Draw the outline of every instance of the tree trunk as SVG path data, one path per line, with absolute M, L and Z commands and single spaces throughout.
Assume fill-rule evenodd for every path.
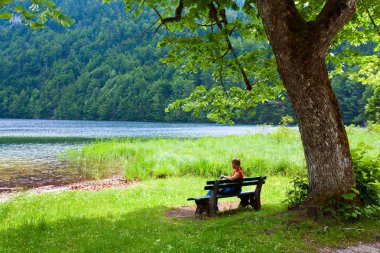
M 309 196 L 308 203 L 314 206 L 318 206 L 329 199 L 337 197 L 350 190 L 355 181 L 348 140 L 337 101 L 329 80 L 325 61 L 328 49 L 334 36 L 343 26 L 355 12 L 356 0 L 328 0 L 320 13 L 313 22 L 306 22 L 298 12 L 293 0 L 257 0 L 257 6 L 263 21 L 265 30 L 275 55 L 279 72 L 289 96 L 296 114 L 308 169 L 309 183 Z
M 339 196 L 344 193 L 348 192 L 354 184 L 354 176 L 348 140 L 337 101 L 332 89 L 326 68 L 325 59 L 312 58 L 307 61 L 300 59 L 293 59 L 292 62 L 283 63 L 281 62 L 279 67 L 284 84 L 294 108 L 296 115 L 302 140 L 308 169 L 309 183 L 309 197 L 311 202 L 318 205 L 328 199 Z

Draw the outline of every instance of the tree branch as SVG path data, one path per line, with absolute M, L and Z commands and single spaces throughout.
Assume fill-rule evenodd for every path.
M 373 24 L 375 30 L 380 37 L 380 31 L 378 31 L 378 27 L 373 18 L 368 9 L 367 8 L 366 12 L 368 15 L 370 19 L 372 24 Z
M 173 17 L 163 18 L 159 12 L 156 8 L 153 8 L 155 12 L 156 12 L 159 17 L 159 19 L 161 22 L 157 28 L 156 27 L 155 34 L 163 24 L 164 25 L 165 25 L 168 30 L 168 27 L 166 26 L 166 22 L 167 23 L 179 22 L 181 20 L 182 16 L 182 12 L 184 7 L 183 0 L 179 0 L 178 6 L 176 8 L 175 12 L 175 16 Z
M 214 63 L 219 60 L 224 59 L 226 55 L 230 52 L 230 50 L 228 47 L 227 49 L 223 54 L 216 58 L 214 58 L 206 57 L 206 59 L 210 60 Z
M 310 23 L 311 32 L 314 36 L 313 40 L 317 43 L 314 43 L 320 48 L 327 52 L 328 49 L 334 36 L 338 33 L 354 14 L 356 10 L 356 6 L 357 0 L 328 0 L 321 11 L 313 22 Z
M 266 32 L 269 37 L 273 35 L 277 35 L 282 36 L 276 31 L 277 29 L 284 30 L 284 32 L 291 34 L 302 34 L 306 26 L 306 22 L 304 18 L 300 14 L 297 9 L 295 5 L 294 0 L 257 0 L 257 6 L 259 10 L 259 13 L 263 21 Z
M 181 20 L 183 8 L 184 8 L 183 0 L 179 0 L 178 6 L 177 6 L 175 11 L 175 15 L 174 17 L 162 18 L 160 15 L 161 23 L 166 23 L 179 22 Z
M 222 9 L 218 11 L 213 3 L 214 2 L 212 2 L 208 4 L 208 6 L 210 11 L 209 14 L 210 19 L 214 20 L 215 24 L 216 23 L 220 30 L 223 30 L 224 27 L 228 25 L 228 19 L 227 21 L 226 13 L 224 9 Z M 252 85 L 239 60 L 239 57 L 236 52 L 232 45 L 231 41 L 228 35 L 224 37 L 228 47 L 227 54 L 229 50 L 230 51 L 235 59 L 237 65 L 243 77 L 246 87 L 247 90 L 252 90 Z M 218 14 L 221 16 L 221 20 L 219 19 Z
M 295 57 L 302 61 L 309 59 L 311 55 L 318 57 L 325 57 L 334 37 L 343 27 L 353 15 L 355 13 L 357 0 L 327 0 L 321 11 L 314 21 L 306 22 L 297 9 L 293 0 L 257 0 L 257 5 L 261 17 L 263 21 L 265 30 L 276 56 L 276 61 L 287 62 L 292 61 Z
M 207 24 L 203 24 L 197 23 L 198 26 L 205 27 L 211 27 L 216 25 L 216 23 Z
M 139 33 L 124 41 L 123 43 L 128 43 L 130 40 L 138 38 L 142 36 L 147 32 L 153 28 L 153 26 L 157 24 L 158 20 L 155 21 L 155 22 L 146 28 L 146 29 Z
M 163 19 L 161 15 L 156 8 L 153 8 L 154 12 L 155 11 L 159 18 L 158 20 L 161 20 L 161 22 L 157 27 L 154 32 L 155 35 L 157 32 L 163 24 L 164 24 L 167 30 L 169 30 L 169 29 L 165 23 L 162 23 L 162 19 Z
M 263 22 L 264 28 L 276 57 L 277 64 L 280 61 L 289 62 L 297 56 L 304 54 L 304 50 L 300 47 L 311 43 L 308 42 L 307 28 L 307 24 L 298 11 L 293 0 L 257 0 L 257 7 L 259 11 L 259 14 Z
M 212 19 L 221 31 L 228 25 L 228 22 L 225 9 L 220 9 L 220 10 L 216 8 L 213 1 L 207 5 L 209 8 L 209 17 L 211 21 Z M 228 33 L 230 34 L 225 36 L 225 40 L 228 46 L 227 52 L 220 57 L 224 58 L 230 50 L 236 61 L 236 63 L 243 77 L 247 90 L 252 90 L 252 85 L 240 62 L 237 54 L 232 45 L 231 41 L 228 37 L 236 30 L 236 26 Z M 179 22 L 182 17 L 182 12 L 184 8 L 183 0 L 179 0 L 178 6 L 176 8 L 174 17 L 163 18 L 157 9 L 153 8 L 157 14 L 161 22 L 157 28 L 156 27 L 155 34 L 161 26 L 164 25 L 166 26 L 166 23 Z M 212 30 L 214 24 L 210 24 Z M 221 19 L 217 16 L 220 15 Z
M 227 95 L 227 90 L 224 83 L 223 78 L 223 72 L 222 74 L 223 67 L 224 66 L 220 65 L 219 72 L 219 77 L 221 85 L 223 88 L 225 94 Z

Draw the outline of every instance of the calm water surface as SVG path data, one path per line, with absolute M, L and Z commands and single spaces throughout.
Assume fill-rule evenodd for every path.
M 39 120 L 38 120 L 28 120 L 0 119 L 0 188 L 21 186 L 32 187 L 54 184 L 63 184 L 84 179 L 80 168 L 71 167 L 66 161 L 58 158 L 60 153 L 70 148 L 80 149 L 84 142 L 73 141 L 76 139 L 81 140 L 85 138 L 138 137 L 191 137 L 214 136 L 241 135 L 253 133 L 267 133 L 275 130 L 275 127 L 265 126 L 239 125 L 227 126 L 212 124 L 166 123 L 94 121 Z M 61 138 L 60 142 L 53 141 L 50 143 L 44 143 L 48 138 Z M 26 141 L 28 137 L 34 137 L 33 141 Z M 64 138 L 72 138 L 67 140 Z
M 5 136 L 23 137 L 27 136 L 38 137 L 83 137 L 98 138 L 121 137 L 134 137 L 138 136 L 145 137 L 191 137 L 214 136 L 239 135 L 258 132 L 265 133 L 273 131 L 276 127 L 264 126 L 240 125 L 228 126 L 212 124 L 169 123 L 134 122 L 98 121 L 78 121 L 56 120 L 18 120 L 0 119 L 0 137 Z

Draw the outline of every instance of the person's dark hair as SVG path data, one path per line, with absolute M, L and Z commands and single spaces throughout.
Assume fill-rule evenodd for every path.
M 238 158 L 234 158 L 232 161 L 232 163 L 237 165 L 240 166 L 240 159 Z

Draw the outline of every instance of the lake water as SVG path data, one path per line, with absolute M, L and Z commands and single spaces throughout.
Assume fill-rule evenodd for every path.
M 265 126 L 239 125 L 226 126 L 224 125 L 209 124 L 175 123 L 132 122 L 104 121 L 80 121 L 58 120 L 26 120 L 0 119 L 0 137 L 4 136 L 23 137 L 78 137 L 99 138 L 122 137 L 191 137 L 214 136 L 239 135 L 253 133 L 267 133 L 272 131 L 277 127 Z
M 0 119 L 0 188 L 21 186 L 28 187 L 34 187 L 53 184 L 58 185 L 76 181 L 83 180 L 83 175 L 80 169 L 69 165 L 66 161 L 59 159 L 59 154 L 70 148 L 80 149 L 86 139 L 124 137 L 191 137 L 214 136 L 241 135 L 253 133 L 267 133 L 273 131 L 277 127 L 265 126 L 239 125 L 228 126 L 212 124 L 170 123 L 94 121 L 43 120 L 30 120 Z

